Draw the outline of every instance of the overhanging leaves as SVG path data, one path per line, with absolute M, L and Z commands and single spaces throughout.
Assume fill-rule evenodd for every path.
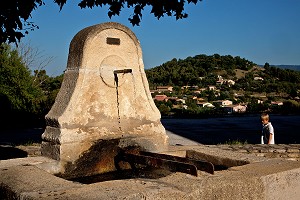
M 140 24 L 142 17 L 142 13 L 145 7 L 147 6 L 151 7 L 151 13 L 158 19 L 165 16 L 174 16 L 176 20 L 188 17 L 188 14 L 184 12 L 184 5 L 191 3 L 196 4 L 203 0 L 82 0 L 77 4 L 81 8 L 92 8 L 100 6 L 108 6 L 108 10 L 107 13 L 110 18 L 116 15 L 119 15 L 122 10 L 125 6 L 133 10 L 133 12 L 128 19 L 133 26 Z M 15 43 L 19 42 L 21 38 L 28 34 L 28 30 L 31 31 L 39 27 L 32 22 L 28 21 L 31 17 L 31 13 L 39 7 L 45 4 L 42 0 L 2 0 L 0 3 L 0 23 L 1 27 L 0 34 L 0 43 L 8 42 L 11 43 Z M 57 4 L 61 11 L 68 0 L 54 0 L 53 2 Z

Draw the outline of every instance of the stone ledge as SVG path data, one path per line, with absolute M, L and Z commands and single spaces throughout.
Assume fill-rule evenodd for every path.
M 269 158 L 281 158 L 290 159 L 298 161 L 300 161 L 300 144 L 281 144 L 269 145 L 263 144 L 265 145 L 257 144 L 248 144 L 244 145 L 217 145 L 213 147 L 218 148 L 225 150 L 233 151 L 243 153 L 253 154 L 257 156 Z
M 172 199 L 255 199 L 297 199 L 300 195 L 300 162 L 281 159 L 272 159 L 257 157 L 253 155 L 225 150 L 204 146 L 171 146 L 168 154 L 181 154 L 185 151 L 190 150 L 201 153 L 205 152 L 214 155 L 232 157 L 249 160 L 249 164 L 241 166 L 232 167 L 227 170 L 218 171 L 213 175 L 201 171 L 197 177 L 181 173 L 173 173 L 163 177 L 155 179 L 138 178 L 134 179 L 109 181 L 90 184 L 82 184 L 62 179 L 55 176 L 37 167 L 44 163 L 52 163 L 51 159 L 46 159 L 42 157 L 32 157 L 6 160 L 0 161 L 0 194 L 8 199 L 76 199 Z

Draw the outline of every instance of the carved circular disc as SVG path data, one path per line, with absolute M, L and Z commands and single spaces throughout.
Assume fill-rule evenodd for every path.
M 104 83 L 111 87 L 116 87 L 116 83 L 114 71 L 117 70 L 119 70 L 128 69 L 128 68 L 124 60 L 120 57 L 116 55 L 112 55 L 107 57 L 102 61 L 102 62 L 99 69 L 100 73 L 100 77 L 101 77 Z M 126 81 L 126 77 L 122 73 L 118 73 L 120 74 L 117 74 L 118 78 L 118 86 L 120 86 Z

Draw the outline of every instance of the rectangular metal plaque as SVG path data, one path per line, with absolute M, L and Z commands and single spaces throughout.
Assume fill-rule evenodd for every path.
M 114 45 L 120 45 L 120 38 L 115 38 L 107 37 L 106 40 L 107 44 Z

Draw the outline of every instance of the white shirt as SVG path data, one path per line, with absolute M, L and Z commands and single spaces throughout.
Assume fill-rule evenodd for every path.
M 273 138 L 272 136 L 270 144 L 275 144 L 274 133 L 274 129 L 271 123 L 271 122 L 266 123 L 268 124 L 263 124 L 262 131 L 261 140 L 261 144 L 265 144 L 264 143 L 268 144 L 270 134 L 272 134 Z

